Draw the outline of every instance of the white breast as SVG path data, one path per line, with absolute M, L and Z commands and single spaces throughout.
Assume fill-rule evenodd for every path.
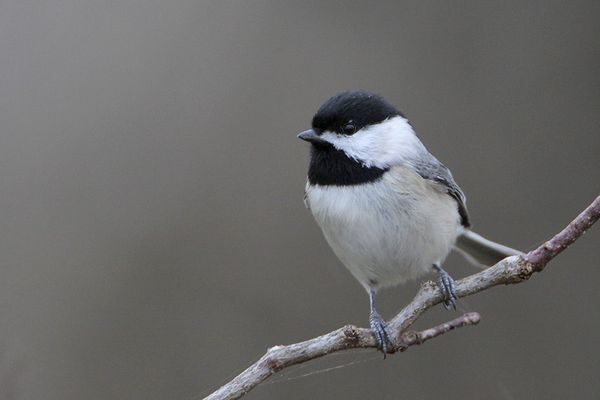
M 392 286 L 417 277 L 431 270 L 434 263 L 441 263 L 450 251 L 461 228 L 456 202 L 433 182 L 425 180 L 408 167 L 398 166 L 385 173 L 381 179 L 373 183 L 351 186 L 329 186 L 307 185 L 306 193 L 308 205 L 329 244 L 338 257 L 364 287 L 376 289 L 387 286 Z

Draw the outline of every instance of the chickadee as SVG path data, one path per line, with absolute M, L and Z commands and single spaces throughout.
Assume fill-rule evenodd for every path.
M 464 193 L 454 180 L 450 170 L 428 152 L 403 114 L 377 94 L 360 91 L 338 93 L 323 104 L 312 119 L 312 129 L 299 133 L 298 138 L 311 143 L 311 154 L 305 193 L 305 204 L 310 210 L 335 254 L 368 292 L 370 303 L 370 324 L 382 352 L 386 355 L 389 343 L 385 322 L 375 309 L 375 295 L 380 288 L 394 286 L 432 271 L 438 273 L 438 284 L 444 296 L 445 308 L 455 307 L 456 294 L 453 280 L 442 267 L 443 261 L 455 246 L 471 260 L 484 265 L 491 265 L 508 256 L 521 253 L 508 247 L 492 242 L 471 231 Z

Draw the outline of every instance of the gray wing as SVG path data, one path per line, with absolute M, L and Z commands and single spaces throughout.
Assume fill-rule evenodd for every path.
M 454 198 L 458 205 L 458 210 L 461 220 L 461 224 L 465 227 L 469 227 L 471 226 L 469 217 L 466 206 L 466 197 L 461 189 L 455 181 L 449 169 L 432 155 L 427 152 L 427 155 L 415 162 L 411 163 L 412 166 L 419 175 L 425 179 L 435 182 L 443 186 L 446 190 L 447 194 Z

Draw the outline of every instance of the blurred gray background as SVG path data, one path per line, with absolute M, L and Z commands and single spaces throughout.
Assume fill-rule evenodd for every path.
M 233 377 L 272 345 L 300 341 L 349 323 L 367 325 L 367 295 L 334 257 L 302 202 L 309 147 L 294 136 L 307 127 L 317 106 L 336 91 L 361 88 L 379 92 L 404 111 L 429 149 L 451 168 L 469 198 L 469 210 L 479 233 L 526 250 L 558 231 L 598 194 L 600 186 L 600 2 L 399 2 L 123 0 L 119 1 L 46 1 L 0 1 L 0 399 L 199 399 Z M 375 352 L 352 352 L 295 368 L 247 395 L 248 399 L 482 398 L 497 399 L 593 398 L 600 392 L 599 228 L 594 229 L 526 285 L 496 288 L 461 302 L 461 308 L 482 313 L 481 325 L 448 335 L 383 361 Z M 417 282 L 381 294 L 381 309 L 388 318 L 414 296 Z M 458 316 L 439 307 L 416 324 L 419 328 Z M 455 255 L 446 264 L 457 278 L 476 271 Z M 314 372 L 349 363 L 353 365 L 320 373 Z

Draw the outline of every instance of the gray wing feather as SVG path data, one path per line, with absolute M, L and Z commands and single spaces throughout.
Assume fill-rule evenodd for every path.
M 411 163 L 412 166 L 421 177 L 439 184 L 444 187 L 447 193 L 456 200 L 458 207 L 458 211 L 461 218 L 461 224 L 467 228 L 471 226 L 469 217 L 466 206 L 466 197 L 464 193 L 455 181 L 449 169 L 432 155 L 429 152 L 416 162 Z

